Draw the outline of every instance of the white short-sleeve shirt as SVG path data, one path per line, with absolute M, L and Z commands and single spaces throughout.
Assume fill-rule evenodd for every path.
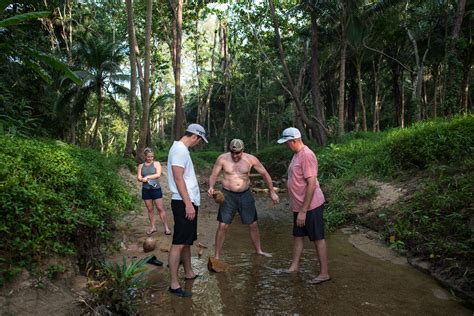
M 167 168 L 168 172 L 168 182 L 170 190 L 172 194 L 172 200 L 182 200 L 173 177 L 172 166 L 178 166 L 184 168 L 184 180 L 187 188 L 187 192 L 193 204 L 199 207 L 200 203 L 200 193 L 199 186 L 195 172 L 192 160 L 188 149 L 183 142 L 179 141 L 175 141 L 169 151 L 168 158 Z

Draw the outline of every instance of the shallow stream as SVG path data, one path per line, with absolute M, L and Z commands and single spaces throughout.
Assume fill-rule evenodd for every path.
M 284 273 L 290 264 L 292 243 L 291 230 L 291 215 L 285 197 L 279 207 L 270 207 L 266 198 L 257 197 L 261 238 L 264 251 L 272 253 L 272 259 L 254 255 L 247 226 L 241 224 L 237 215 L 228 231 L 225 241 L 223 259 L 233 267 L 229 272 L 219 273 L 210 273 L 207 268 L 207 261 L 213 250 L 216 212 L 207 210 L 199 213 L 199 241 L 209 247 L 202 257 L 198 257 L 193 249 L 192 263 L 196 273 L 201 274 L 202 278 L 184 283 L 185 288 L 193 292 L 193 298 L 178 298 L 167 293 L 169 275 L 166 267 L 150 270 L 148 277 L 153 285 L 152 290 L 146 304 L 141 308 L 143 315 L 168 315 L 172 314 L 187 315 L 271 315 L 275 314 L 292 315 L 473 315 L 473 311 L 460 304 L 432 278 L 408 265 L 395 264 L 389 261 L 383 261 L 368 255 L 352 246 L 348 241 L 349 236 L 341 231 L 334 232 L 327 236 L 331 281 L 316 286 L 307 282 L 318 274 L 318 265 L 313 244 L 307 240 L 299 274 Z

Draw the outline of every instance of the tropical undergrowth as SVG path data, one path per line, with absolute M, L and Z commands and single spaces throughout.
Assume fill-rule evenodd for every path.
M 327 225 L 331 229 L 348 222 L 360 220 L 349 210 L 356 208 L 361 200 L 369 200 L 377 195 L 377 190 L 372 185 L 360 186 L 360 179 L 371 179 L 392 182 L 402 186 L 407 182 L 415 179 L 416 184 L 407 195 L 389 209 L 375 210 L 379 224 L 377 228 L 385 235 L 393 248 L 430 261 L 441 273 L 460 280 L 461 287 L 468 291 L 474 291 L 474 243 L 472 223 L 474 219 L 473 201 L 474 195 L 474 115 L 452 119 L 423 122 L 404 129 L 395 129 L 380 133 L 351 133 L 340 141 L 322 148 L 309 145 L 317 154 L 319 166 L 319 180 L 327 198 L 325 217 Z M 284 175 L 289 162 L 288 150 L 276 146 L 265 149 L 259 156 L 266 167 L 271 170 L 272 174 Z
M 93 310 L 92 314 L 109 315 L 136 315 L 146 287 L 145 270 L 145 264 L 152 257 L 148 256 L 141 259 L 131 260 L 129 263 L 124 256 L 121 263 L 108 262 L 104 262 L 88 276 L 89 281 L 88 286 L 91 296 L 87 301 L 87 307 Z
M 123 162 L 120 158 L 107 157 L 93 150 L 83 149 L 57 141 L 0 136 L 0 283 L 2 285 L 24 268 L 33 271 L 44 269 L 44 265 L 51 256 L 69 256 L 78 262 L 80 268 L 85 269 L 86 265 L 102 257 L 102 245 L 112 238 L 113 220 L 134 206 L 132 197 L 118 176 L 116 171 Z

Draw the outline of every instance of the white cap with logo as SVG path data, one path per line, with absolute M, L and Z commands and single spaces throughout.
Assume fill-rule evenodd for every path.
M 301 138 L 301 134 L 299 130 L 297 128 L 293 127 L 288 127 L 290 128 L 286 128 L 282 133 L 280 137 L 277 141 L 277 143 L 281 144 L 287 142 L 288 140 L 297 139 Z
M 187 127 L 186 132 L 187 132 L 198 135 L 199 136 L 207 143 L 208 143 L 208 141 L 206 137 L 206 132 L 204 128 L 199 124 L 194 124 L 196 123 L 192 124 L 191 124 Z

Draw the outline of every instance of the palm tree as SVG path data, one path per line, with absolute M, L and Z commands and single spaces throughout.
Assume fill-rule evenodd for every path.
M 122 45 L 107 39 L 99 39 L 90 37 L 79 41 L 75 50 L 76 62 L 82 70 L 74 71 L 78 76 L 82 78 L 83 85 L 79 86 L 74 86 L 64 93 L 58 102 L 62 110 L 72 114 L 72 132 L 79 116 L 84 110 L 92 95 L 96 94 L 97 100 L 97 107 L 95 121 L 93 124 L 93 134 L 90 143 L 91 147 L 96 147 L 97 135 L 99 130 L 101 117 L 103 109 L 104 98 L 108 98 L 114 102 L 112 92 L 128 93 L 128 91 L 118 83 L 130 79 L 121 73 L 120 63 L 126 58 L 124 47 Z

